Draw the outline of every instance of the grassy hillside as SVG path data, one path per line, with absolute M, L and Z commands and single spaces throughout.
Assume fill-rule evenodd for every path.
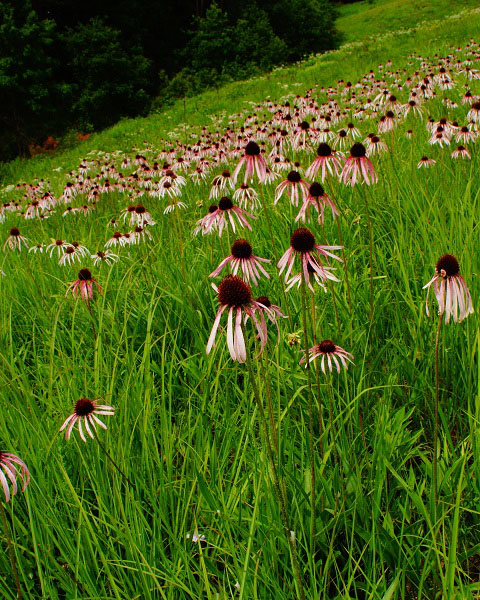
M 168 133 L 175 129 L 178 135 L 187 136 L 209 121 L 211 115 L 225 115 L 225 124 L 231 115 L 245 110 L 251 102 L 256 103 L 267 98 L 278 99 L 302 92 L 314 85 L 327 86 L 341 79 L 352 79 L 380 63 L 392 58 L 400 68 L 407 66 L 411 52 L 416 52 L 420 55 L 446 54 L 450 45 L 464 43 L 477 34 L 480 28 L 480 9 L 466 9 L 462 12 L 445 17 L 447 2 L 437 1 L 424 3 L 431 8 L 436 6 L 441 14 L 433 20 L 418 23 L 423 12 L 409 11 L 409 19 L 402 22 L 402 32 L 392 31 L 393 25 L 387 27 L 388 34 L 381 31 L 377 37 L 376 20 L 367 18 L 359 29 L 362 33 L 360 39 L 351 32 L 369 11 L 380 11 L 375 18 L 395 19 L 398 11 L 404 6 L 411 6 L 409 1 L 394 2 L 384 5 L 390 8 L 384 16 L 380 6 L 361 3 L 346 6 L 343 10 L 354 9 L 359 12 L 349 16 L 345 14 L 339 21 L 339 27 L 350 41 L 339 50 L 312 58 L 297 65 L 278 69 L 269 74 L 246 81 L 232 83 L 216 91 L 212 90 L 185 101 L 180 100 L 171 108 L 144 118 L 124 120 L 113 127 L 92 136 L 86 141 L 69 150 L 50 155 L 42 155 L 26 160 L 19 159 L 6 164 L 0 164 L 0 182 L 5 183 L 29 181 L 37 177 L 49 178 L 53 181 L 64 181 L 64 173 L 75 167 L 88 152 L 95 150 L 110 152 L 116 150 L 131 151 L 133 147 L 141 149 L 143 144 L 158 143 L 158 139 L 168 139 Z M 374 35 L 374 39 L 364 40 L 370 34 Z M 404 30 L 405 23 L 410 24 L 410 29 Z M 55 168 L 61 168 L 61 173 L 54 172 Z
M 69 150 L 1 166 L 0 372 L 0 507 L 5 509 L 0 538 L 0 599 L 15 600 L 17 583 L 25 600 L 293 600 L 474 600 L 480 593 L 480 453 L 479 262 L 480 228 L 480 108 L 470 105 L 466 91 L 480 100 L 480 9 L 467 9 L 460 14 L 347 44 L 341 49 L 255 79 L 212 90 L 146 119 L 126 120 Z M 248 149 L 258 169 L 246 185 L 245 164 L 234 183 L 232 175 Z M 22 473 L 13 471 L 8 451 L 24 460 L 32 476 L 22 494 Z M 318 145 L 328 143 L 335 149 L 324 174 L 311 168 L 326 158 Z M 277 265 L 286 251 L 293 260 L 290 276 Z M 232 256 L 242 263 L 237 273 L 250 283 L 232 277 Z M 310 348 L 321 354 L 304 368 Z M 349 166 L 365 168 L 353 171 L 364 184 L 354 184 Z M 18 494 L 3 503 L 7 490 Z
M 468 8 L 474 8 L 479 6 L 478 0 L 395 0 L 391 1 L 385 0 L 376 0 L 371 2 L 365 1 L 342 6 L 340 10 L 340 16 L 337 22 L 337 27 L 344 34 L 344 43 L 359 41 L 371 36 L 377 36 L 392 31 L 397 31 L 411 28 L 422 24 L 422 28 L 428 28 L 429 23 L 446 18 Z

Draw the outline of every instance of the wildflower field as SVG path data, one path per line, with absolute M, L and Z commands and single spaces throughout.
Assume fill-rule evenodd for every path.
M 127 120 L 69 150 L 0 166 L 1 185 L 0 420 L 0 597 L 61 600 L 186 599 L 467 599 L 480 597 L 480 375 L 478 322 L 480 179 L 480 9 L 467 9 L 457 14 L 412 25 L 410 29 L 360 40 L 294 66 L 205 93 L 145 119 Z

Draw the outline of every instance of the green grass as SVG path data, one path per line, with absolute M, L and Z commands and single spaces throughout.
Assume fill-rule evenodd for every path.
M 367 37 L 381 35 L 387 32 L 407 29 L 422 24 L 427 28 L 430 22 L 443 19 L 448 16 L 453 15 L 462 10 L 480 6 L 477 0 L 411 0 L 375 0 L 371 2 L 365 1 L 343 5 L 340 9 L 340 15 L 337 21 L 337 27 L 344 37 L 344 42 L 360 41 Z
M 163 215 L 165 202 L 145 197 L 144 202 L 156 220 L 152 243 L 118 250 L 121 260 L 112 267 L 81 265 L 62 267 L 46 255 L 4 251 L 2 259 L 0 314 L 0 447 L 20 456 L 30 468 L 33 482 L 6 507 L 25 598 L 71 600 L 295 599 L 293 572 L 250 378 L 245 366 L 231 361 L 223 331 L 218 333 L 217 348 L 207 357 L 204 351 L 218 306 L 208 275 L 228 253 L 234 234 L 193 237 L 194 223 L 207 212 L 210 179 L 221 169 L 214 168 L 201 186 L 188 185 L 183 197 L 189 210 Z M 480 592 L 478 580 L 480 476 L 478 450 L 480 411 L 479 314 L 444 327 L 440 349 L 440 418 L 439 503 L 432 511 L 432 438 L 436 315 L 426 317 L 424 284 L 432 278 L 437 259 L 448 251 L 457 257 L 477 308 L 480 289 L 478 270 L 480 187 L 478 148 L 473 148 L 473 161 L 452 161 L 449 149 L 429 148 L 424 122 L 410 118 L 385 139 L 393 152 L 373 159 L 380 181 L 365 192 L 330 181 L 324 185 L 342 210 L 341 222 L 353 308 L 350 313 L 344 268 L 336 268 L 340 280 L 325 294 L 316 287 L 314 324 L 317 340 L 329 338 L 354 355 L 355 365 L 332 379 L 334 430 L 339 459 L 337 463 L 329 429 L 329 382 L 321 375 L 319 387 L 313 374 L 317 492 L 315 539 L 311 539 L 309 426 L 306 371 L 298 365 L 300 346 L 289 347 L 288 336 L 302 331 L 300 292 L 294 287 L 284 300 L 274 258 L 287 249 L 297 210 L 285 198 L 273 205 L 275 184 L 266 186 L 265 197 L 271 219 L 273 243 L 261 208 L 251 233 L 241 230 L 258 256 L 270 258 L 270 280 L 259 287 L 290 316 L 281 322 L 280 344 L 272 326 L 267 352 L 255 359 L 256 381 L 265 404 L 270 391 L 279 438 L 277 466 L 284 480 L 307 599 L 474 599 Z M 471 10 L 457 18 L 361 42 L 262 77 L 205 93 L 186 102 L 185 123 L 183 103 L 145 119 L 126 120 L 68 151 L 2 166 L 2 185 L 48 177 L 57 196 L 86 153 L 122 151 L 130 154 L 145 141 L 159 151 L 169 130 L 188 141 L 214 114 L 221 115 L 212 130 L 227 126 L 232 114 L 252 110 L 249 103 L 301 94 L 315 85 L 335 85 L 339 79 L 355 81 L 390 58 L 394 69 L 417 70 L 419 62 L 408 58 L 412 51 L 434 60 L 479 34 L 480 13 Z M 95 253 L 114 232 L 106 226 L 130 202 L 118 192 L 101 199 L 92 216 L 62 215 L 61 207 L 47 220 L 24 220 L 10 213 L 3 225 L 4 237 L 14 225 L 33 243 L 75 238 Z M 100 398 L 117 409 L 98 438 L 135 486 L 127 485 L 93 439 L 84 444 L 75 432 L 70 443 L 57 430 L 82 396 Z M 82 266 L 89 266 L 104 292 L 88 305 L 64 294 Z M 374 235 L 374 319 L 369 319 L 369 251 L 364 192 L 369 203 Z M 425 110 L 435 118 L 453 114 L 463 123 L 467 110 L 463 105 L 452 112 L 441 103 L 442 95 L 460 100 L 463 78 L 456 90 L 440 93 Z M 319 243 L 338 244 L 339 231 L 327 210 L 324 229 L 315 221 L 309 225 Z M 0 555 L 0 598 L 14 600 L 15 589 L 6 551 Z M 438 160 L 435 168 L 419 171 L 415 165 L 424 152 Z M 362 137 L 375 128 L 375 121 L 361 121 Z M 22 199 L 22 190 L 3 192 L 4 199 Z M 207 539 L 205 546 L 191 541 L 196 530 Z M 247 325 L 250 351 L 255 351 L 250 321 Z M 412 141 L 403 134 L 410 126 L 416 131 Z M 326 429 L 319 427 L 317 399 Z M 299 158 L 305 167 L 314 155 Z M 259 118 L 272 116 L 258 108 Z M 470 86 L 480 94 L 478 80 Z

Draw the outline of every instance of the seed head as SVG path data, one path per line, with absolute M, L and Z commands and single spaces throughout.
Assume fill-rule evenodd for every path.
M 292 233 L 290 242 L 293 249 L 297 251 L 302 253 L 311 251 L 314 247 L 315 243 L 315 237 L 308 229 L 304 228 L 300 228 Z
M 218 302 L 222 305 L 237 307 L 247 306 L 252 301 L 251 289 L 249 285 L 239 277 L 234 275 L 227 275 L 222 281 L 218 287 Z
M 92 279 L 92 277 L 91 273 L 88 269 L 84 268 L 80 270 L 78 274 L 78 279 L 81 281 L 88 281 Z
M 247 240 L 242 239 L 238 239 L 232 244 L 231 251 L 232 255 L 236 258 L 243 259 L 247 259 L 251 257 L 252 253 L 252 248 L 250 244 Z
M 444 254 L 438 261 L 436 267 L 436 272 L 443 276 L 443 273 L 445 273 L 445 277 L 450 277 L 458 274 L 460 269 L 459 268 L 459 264 L 457 260 L 453 255 L 449 254 Z

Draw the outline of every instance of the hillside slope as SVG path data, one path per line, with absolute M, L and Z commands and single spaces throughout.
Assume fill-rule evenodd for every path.
M 28 159 L 17 159 L 9 163 L 0 164 L 0 185 L 29 181 L 35 178 L 49 178 L 53 182 L 64 179 L 63 174 L 76 167 L 85 155 L 94 150 L 106 152 L 140 150 L 144 145 L 179 136 L 186 138 L 200 127 L 210 123 L 212 115 L 223 116 L 226 124 L 229 114 L 242 112 L 249 102 L 255 103 L 267 99 L 276 100 L 303 92 L 314 85 L 327 86 L 341 79 L 354 79 L 377 63 L 394 58 L 398 67 L 407 66 L 411 52 L 430 55 L 446 53 L 450 44 L 461 44 L 480 33 L 480 8 L 467 8 L 456 14 L 444 16 L 448 6 L 462 6 L 472 0 L 459 0 L 453 3 L 442 0 L 421 3 L 422 10 L 413 11 L 417 3 L 412 0 L 403 0 L 372 6 L 365 2 L 346 6 L 338 24 L 348 40 L 360 37 L 355 32 L 361 32 L 363 38 L 343 44 L 341 48 L 249 80 L 234 82 L 215 90 L 209 90 L 197 96 L 178 101 L 171 107 L 145 118 L 125 119 L 114 126 L 91 136 L 88 140 L 69 149 Z M 379 29 L 393 29 L 399 22 L 397 16 L 404 13 L 409 17 L 401 20 L 401 25 L 417 23 L 408 30 L 389 31 L 368 40 Z M 441 17 L 432 21 L 429 17 L 433 11 Z M 426 21 L 418 22 L 421 16 L 427 17 Z

